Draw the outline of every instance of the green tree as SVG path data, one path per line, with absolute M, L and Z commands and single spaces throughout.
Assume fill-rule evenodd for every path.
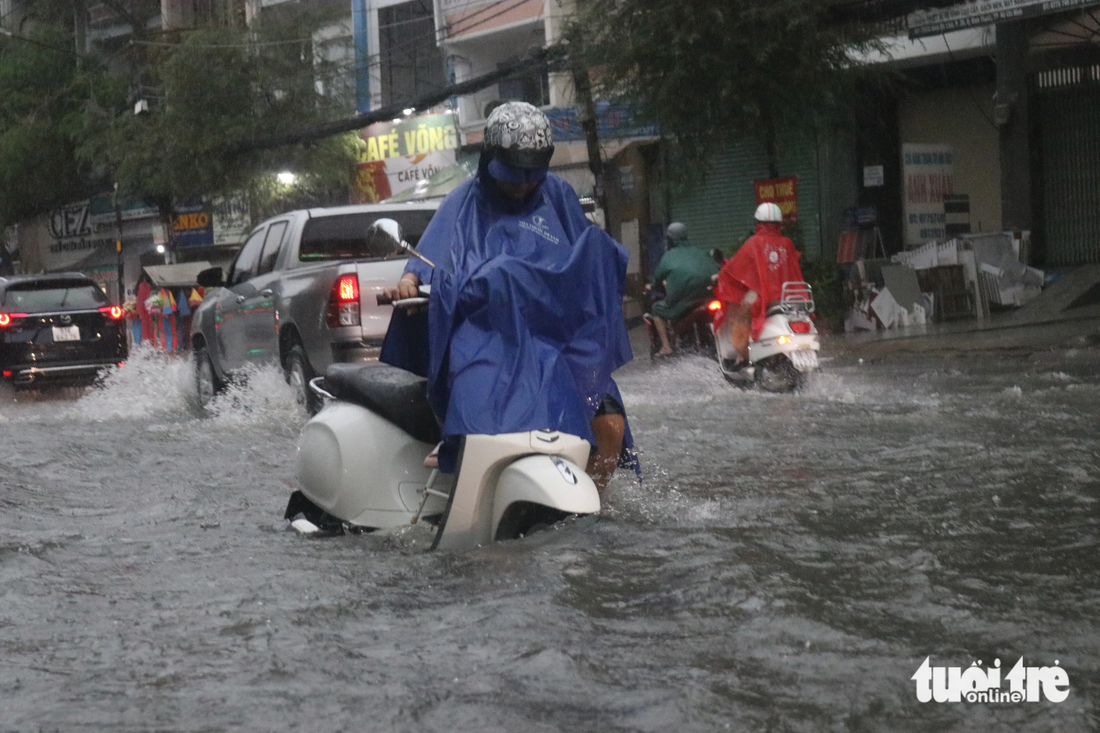
M 778 175 L 778 149 L 783 135 L 807 133 L 842 102 L 851 99 L 858 81 L 870 72 L 855 60 L 859 53 L 878 48 L 879 28 L 842 16 L 851 0 L 682 0 L 658 3 L 651 0 L 577 0 L 578 8 L 568 33 L 572 50 L 586 60 L 603 95 L 630 103 L 644 120 L 655 122 L 662 133 L 679 146 L 686 160 L 700 161 L 727 144 L 733 136 L 749 134 L 758 138 L 766 150 L 772 175 Z
M 303 4 L 266 14 L 250 28 L 234 27 L 234 17 L 217 17 L 207 27 L 166 33 L 146 31 L 136 12 L 150 3 L 110 2 L 139 28 L 131 43 L 89 55 L 78 54 L 71 1 L 41 0 L 28 6 L 34 14 L 29 32 L 0 37 L 0 224 L 13 223 L 61 204 L 115 188 L 124 196 L 157 201 L 166 216 L 173 203 L 200 195 L 246 191 L 257 206 L 257 216 L 273 212 L 285 203 L 311 203 L 347 190 L 359 154 L 354 132 L 308 144 L 263 151 L 246 151 L 248 142 L 348 116 L 353 101 L 317 92 L 317 83 L 352 71 L 319 61 L 313 53 L 313 32 L 333 20 L 333 6 Z M 297 174 L 299 183 L 292 189 L 275 184 L 275 173 L 288 168 Z M 145 99 L 149 112 L 135 115 L 134 102 Z
M 137 115 L 132 112 L 132 99 L 116 107 L 101 129 L 85 138 L 77 157 L 117 181 L 123 194 L 163 202 L 201 195 L 247 191 L 260 206 L 261 215 L 289 194 L 305 199 L 348 187 L 359 152 L 355 133 L 328 138 L 307 146 L 287 146 L 271 151 L 246 151 L 243 146 L 251 140 L 278 135 L 348 115 L 350 100 L 317 94 L 316 81 L 348 70 L 328 68 L 313 57 L 311 33 L 330 18 L 305 10 L 293 14 L 285 13 L 278 21 L 248 28 L 206 28 L 179 34 L 177 42 L 144 47 L 145 63 L 140 65 L 144 88 L 154 89 L 147 113 Z M 292 191 L 274 184 L 274 173 L 287 169 L 297 173 L 299 183 Z

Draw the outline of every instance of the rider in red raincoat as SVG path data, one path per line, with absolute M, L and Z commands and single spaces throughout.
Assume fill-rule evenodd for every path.
M 755 214 L 757 230 L 723 266 L 719 274 L 716 295 L 725 305 L 715 322 L 716 332 L 726 318 L 733 318 L 733 331 L 732 340 L 742 362 L 748 361 L 748 340 L 757 338 L 762 330 L 768 305 L 780 301 L 782 287 L 785 282 L 804 280 L 799 263 L 800 253 L 795 249 L 791 240 L 780 233 L 782 213 L 775 203 L 765 203 L 758 207 Z

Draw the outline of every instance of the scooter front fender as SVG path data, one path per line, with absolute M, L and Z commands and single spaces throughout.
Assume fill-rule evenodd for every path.
M 501 474 L 493 501 L 492 534 L 496 536 L 502 516 L 509 507 L 518 502 L 526 502 L 551 508 L 567 514 L 594 514 L 599 512 L 601 507 L 598 490 L 591 478 L 571 461 L 560 456 L 542 455 L 532 455 L 520 459 L 508 465 Z

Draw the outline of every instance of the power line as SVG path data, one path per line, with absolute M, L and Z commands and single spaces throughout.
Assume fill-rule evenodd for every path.
M 230 151 L 231 155 L 311 142 L 368 126 L 377 122 L 391 120 L 401 116 L 406 108 L 427 109 L 452 97 L 469 94 L 490 86 L 505 78 L 528 69 L 553 66 L 563 62 L 566 51 L 561 45 L 538 49 L 527 57 L 480 76 L 413 99 L 390 105 L 371 112 L 317 126 L 297 132 L 241 143 Z

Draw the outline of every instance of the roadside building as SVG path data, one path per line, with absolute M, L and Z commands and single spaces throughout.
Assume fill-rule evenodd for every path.
M 887 66 L 893 75 L 889 91 L 869 93 L 852 102 L 849 115 L 807 137 L 781 139 L 779 167 L 782 178 L 797 185 L 797 221 L 789 219 L 790 231 L 808 258 L 835 261 L 842 234 L 850 227 L 853 211 L 874 211 L 880 241 L 873 254 L 891 255 L 958 232 L 1030 231 L 1030 249 L 1020 254 L 1027 264 L 1048 268 L 1067 267 L 1100 261 L 1100 49 L 1100 3 L 1080 1 L 1053 4 L 1032 0 L 973 2 L 926 10 L 929 3 L 895 3 L 901 32 L 885 39 L 888 52 L 870 60 Z M 692 185 L 669 185 L 663 217 L 686 222 L 696 241 L 728 250 L 745 238 L 762 183 L 770 177 L 763 146 L 754 139 L 736 139 L 709 163 L 708 175 Z

